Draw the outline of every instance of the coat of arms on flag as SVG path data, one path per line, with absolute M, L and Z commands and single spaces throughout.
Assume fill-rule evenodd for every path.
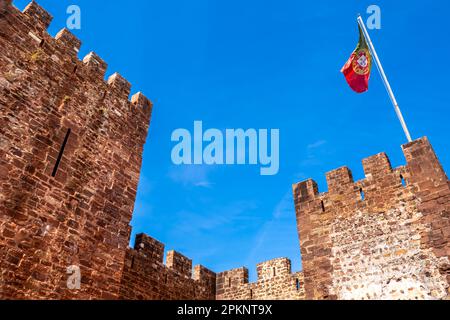
M 359 42 L 356 49 L 355 49 L 350 58 L 344 66 L 341 71 L 344 75 L 349 85 L 354 91 L 358 93 L 362 93 L 368 90 L 368 86 L 372 64 L 372 57 L 366 41 L 361 29 L 359 28 L 360 35 Z

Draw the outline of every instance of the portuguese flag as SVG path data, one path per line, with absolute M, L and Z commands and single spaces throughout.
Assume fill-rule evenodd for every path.
M 349 85 L 355 92 L 360 93 L 366 92 L 368 89 L 368 85 L 371 71 L 372 63 L 372 57 L 365 38 L 360 26 L 359 28 L 359 34 L 360 32 L 359 42 L 355 50 L 352 54 L 350 58 L 344 66 L 341 71 L 344 75 Z

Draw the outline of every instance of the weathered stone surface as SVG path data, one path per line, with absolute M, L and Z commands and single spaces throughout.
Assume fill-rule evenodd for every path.
M 0 265 L 1 278 L 0 299 L 90 299 L 117 298 L 130 234 L 130 222 L 134 205 L 141 164 L 143 147 L 147 134 L 151 111 L 148 100 L 140 95 L 128 101 L 129 84 L 116 74 L 107 83 L 99 73 L 106 71 L 106 64 L 91 54 L 82 63 L 76 56 L 81 42 L 64 28 L 54 39 L 46 31 L 52 17 L 34 1 L 22 13 L 7 1 L 1 11 L 0 48 Z M 81 290 L 69 290 L 67 268 L 73 265 L 79 267 L 81 272 Z M 63 143 L 67 136 L 67 143 L 57 170 L 55 168 Z
M 448 270 L 450 250 L 449 234 L 450 192 L 448 179 L 427 139 L 423 138 L 402 146 L 408 165 L 392 170 L 387 154 L 378 154 L 363 161 L 366 178 L 355 183 L 347 167 L 327 173 L 328 192 L 320 194 L 315 181 L 309 180 L 293 186 L 305 281 L 306 299 L 446 299 L 449 294 Z
M 216 299 L 220 300 L 266 300 L 270 299 L 289 300 L 299 300 L 304 299 L 304 293 L 303 272 L 291 274 L 291 260 L 284 258 L 280 258 L 261 263 L 257 265 L 257 270 L 258 278 L 256 283 L 249 283 L 248 278 L 248 271 L 245 267 L 220 273 L 217 276 Z
M 201 265 L 195 266 L 194 271 L 194 275 L 192 278 L 192 261 L 186 257 L 174 251 L 167 252 L 166 265 L 163 264 L 164 249 L 164 245 L 156 240 L 142 234 L 136 237 L 135 249 L 128 249 L 126 253 L 125 262 L 122 278 L 120 294 L 120 299 L 159 300 L 214 300 L 215 296 L 216 274 Z
M 134 249 L 128 248 L 131 221 L 144 148 L 153 104 L 140 92 L 129 98 L 132 85 L 117 72 L 104 81 L 107 64 L 93 51 L 80 62 L 76 55 L 82 43 L 65 28 L 53 38 L 46 31 L 53 17 L 34 1 L 21 13 L 7 1 L 0 1 L 0 299 L 295 299 L 445 299 L 449 297 L 450 265 L 450 189 L 448 179 L 427 139 L 423 138 L 402 147 L 408 164 L 393 170 L 386 154 L 382 153 L 363 160 L 365 179 L 354 183 L 350 169 L 342 167 L 327 174 L 328 193 L 320 193 L 313 179 L 297 184 L 293 188 L 303 267 L 303 272 L 291 273 L 291 262 L 284 257 L 257 265 L 258 281 L 249 284 L 247 268 L 240 268 L 216 274 L 202 266 L 192 267 L 192 260 L 175 251 L 169 251 L 164 265 L 164 245 L 144 234 L 137 235 Z M 67 271 L 79 267 L 81 278 L 80 289 L 69 288 Z

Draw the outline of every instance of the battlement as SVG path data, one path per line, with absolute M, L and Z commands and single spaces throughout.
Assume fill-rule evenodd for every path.
M 150 117 L 152 104 L 142 93 L 137 93 L 129 100 L 132 85 L 118 73 L 114 73 L 106 80 L 104 79 L 107 65 L 98 55 L 92 52 L 87 55 L 80 61 L 77 57 L 82 42 L 66 28 L 61 29 L 54 38 L 49 35 L 47 31 L 53 17 L 33 0 L 22 12 L 10 4 L 6 3 L 5 20 L 10 26 L 14 25 L 20 27 L 8 31 L 8 25 L 4 31 L 6 40 L 13 41 L 20 41 L 19 45 L 21 53 L 28 51 L 28 58 L 32 64 L 39 66 L 53 64 L 60 72 L 64 72 L 66 77 L 76 77 L 87 85 L 92 85 L 105 97 L 109 94 L 112 99 L 116 99 L 128 101 L 128 107 L 144 113 L 144 119 Z M 12 39 L 18 29 L 19 33 Z
M 249 283 L 248 273 L 248 269 L 243 267 L 222 272 L 217 274 L 216 287 L 216 295 L 218 300 L 229 300 L 242 299 L 246 300 L 259 299 L 279 299 L 294 300 L 301 299 L 304 293 L 303 288 L 303 276 L 302 272 L 291 274 L 291 261 L 286 258 L 279 258 L 257 264 L 257 273 L 258 277 L 256 283 Z
M 134 249 L 128 249 L 125 260 L 125 266 L 123 274 L 121 293 L 122 298 L 129 299 L 214 299 L 215 295 L 216 274 L 202 265 L 196 265 L 192 275 L 192 260 L 177 252 L 172 250 L 167 252 L 166 260 L 166 264 L 163 263 L 164 249 L 164 244 L 144 234 L 137 234 L 135 242 Z
M 42 32 L 46 32 L 47 28 L 49 27 L 52 20 L 53 20 L 53 16 L 40 6 L 35 1 L 31 1 L 26 7 L 23 11 L 24 15 L 26 16 L 29 23 L 34 26 L 38 30 Z
M 187 278 L 191 278 L 192 276 L 192 260 L 191 260 L 180 253 L 177 252 L 172 250 L 167 253 L 166 262 L 166 266 L 171 269 L 183 275 Z
M 229 287 L 229 288 L 236 287 L 249 283 L 248 269 L 244 267 L 240 267 L 242 268 L 238 268 L 218 273 L 217 276 L 217 288 L 219 292 L 221 289 Z
M 201 265 L 197 265 L 195 266 L 194 267 L 194 272 L 193 279 L 197 281 L 203 281 L 208 282 L 212 279 L 215 279 L 216 275 L 215 272 L 212 271 Z
M 66 52 L 73 58 L 77 55 L 81 46 L 81 40 L 80 40 L 67 29 L 63 27 L 63 29 L 59 31 L 55 37 L 55 40 L 61 45 L 59 46 L 65 47 Z
M 427 138 L 422 138 L 409 144 L 403 146 L 403 151 L 407 160 L 407 165 L 393 169 L 389 159 L 385 153 L 380 153 L 362 160 L 365 175 L 365 179 L 354 182 L 351 170 L 347 167 L 342 167 L 326 173 L 326 179 L 328 187 L 328 192 L 320 193 L 316 182 L 310 179 L 293 185 L 293 192 L 295 201 L 298 206 L 304 208 L 303 212 L 309 212 L 322 213 L 326 211 L 326 204 L 333 200 L 337 202 L 344 197 L 351 198 L 355 201 L 364 201 L 371 203 L 377 198 L 378 190 L 380 189 L 405 187 L 408 181 L 413 164 L 416 160 L 426 164 L 426 157 L 432 157 L 429 159 L 438 160 L 433 156 L 431 146 Z M 445 178 L 441 178 L 441 183 L 446 183 Z
M 150 262 L 163 265 L 164 250 L 165 246 L 157 240 L 143 233 L 136 235 L 135 239 L 134 250 Z M 193 278 L 192 269 L 192 260 L 177 251 L 172 250 L 167 252 L 165 267 L 187 278 Z M 196 270 L 194 279 L 199 280 L 203 280 L 201 277 L 208 274 L 214 273 L 201 265 L 197 265 L 193 268 Z
M 261 263 L 257 264 L 257 273 L 258 281 L 263 280 L 268 280 L 278 276 L 285 276 L 291 274 L 291 263 L 290 259 L 284 258 L 278 258 L 280 259 L 275 259 Z
M 134 250 L 138 251 L 142 254 L 149 259 L 158 263 L 163 263 L 164 251 L 164 244 L 150 237 L 145 234 L 141 233 L 141 234 L 136 235 L 135 239 Z

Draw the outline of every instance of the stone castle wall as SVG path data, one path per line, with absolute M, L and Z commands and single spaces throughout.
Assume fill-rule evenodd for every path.
M 215 300 L 216 274 L 201 265 L 194 266 L 194 274 L 192 274 L 192 261 L 176 251 L 167 251 L 166 264 L 163 263 L 164 251 L 164 245 L 156 240 L 144 234 L 140 234 L 136 237 L 134 249 L 128 249 L 126 253 L 125 262 L 122 278 L 120 296 L 121 299 L 157 300 Z
M 363 161 L 366 178 L 354 183 L 350 170 L 345 167 L 327 173 L 328 193 L 319 193 L 316 183 L 310 179 L 293 187 L 296 206 L 298 228 L 305 281 L 306 299 L 443 299 L 449 295 L 450 266 L 449 262 L 450 250 L 450 191 L 447 177 L 427 139 L 423 138 L 402 147 L 408 164 L 393 170 L 385 153 L 378 154 Z
M 254 283 L 249 283 L 248 274 L 248 270 L 244 267 L 223 272 L 217 275 L 217 279 L 216 296 L 218 300 L 266 300 L 270 299 L 275 300 L 299 300 L 304 299 L 304 295 L 303 272 L 291 273 L 291 260 L 284 258 L 280 258 L 261 263 L 257 265 L 257 281 Z

